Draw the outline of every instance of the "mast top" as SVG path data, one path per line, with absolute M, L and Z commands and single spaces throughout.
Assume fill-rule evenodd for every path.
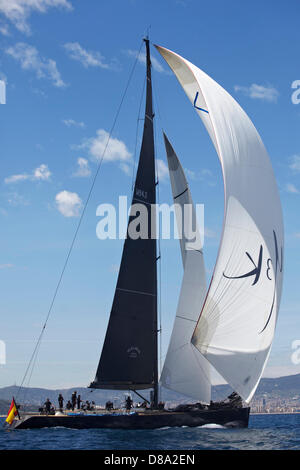
M 147 66 L 151 66 L 150 51 L 150 42 L 148 34 L 147 36 L 143 38 L 144 43 L 145 42 L 146 47 L 146 51 L 147 67 L 147 73 L 149 73 L 149 67 Z
M 147 40 L 149 43 L 149 33 L 151 26 L 152 25 L 149 25 L 146 30 L 146 32 L 145 36 L 143 40 L 146 42 Z

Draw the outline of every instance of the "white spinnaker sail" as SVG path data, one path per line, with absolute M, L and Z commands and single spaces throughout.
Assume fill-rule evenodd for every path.
M 235 100 L 216 82 L 193 64 L 165 48 L 156 47 L 173 71 L 203 122 L 214 144 L 222 167 L 225 192 L 225 210 L 222 236 L 217 260 L 210 287 L 191 341 L 197 348 L 244 399 L 249 402 L 254 394 L 268 358 L 274 334 L 281 295 L 283 272 L 283 224 L 280 200 L 276 183 L 268 154 L 259 135 L 250 119 Z
M 211 396 L 210 367 L 209 363 L 191 343 L 191 339 L 199 316 L 199 306 L 202 306 L 205 299 L 206 289 L 206 276 L 200 234 L 196 222 L 196 215 L 187 181 L 179 160 L 164 133 L 165 143 L 174 204 L 177 209 L 176 213 L 178 230 L 180 237 L 181 252 L 184 269 L 184 273 L 177 310 L 171 337 L 160 380 L 163 386 L 196 399 L 204 403 L 209 403 Z

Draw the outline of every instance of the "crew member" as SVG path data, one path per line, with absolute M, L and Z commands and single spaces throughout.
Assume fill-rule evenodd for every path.
M 129 409 L 131 409 L 133 405 L 133 401 L 129 395 L 126 399 L 125 404 L 126 410 L 129 411 L 131 410 Z
M 81 399 L 81 395 L 78 395 L 77 400 L 77 409 L 80 409 L 81 408 L 81 404 L 82 400 Z
M 69 399 L 66 406 L 67 410 L 71 410 L 72 408 L 72 404 L 70 400 Z
M 51 408 L 52 403 L 51 402 L 48 397 L 46 401 L 44 404 L 45 409 L 46 413 L 46 414 L 50 414 Z
M 73 412 L 76 406 L 77 397 L 77 393 L 78 392 L 74 391 L 71 397 L 72 407 Z
M 63 409 L 63 405 L 64 399 L 62 395 L 63 394 L 59 394 L 58 398 L 59 408 L 61 412 Z

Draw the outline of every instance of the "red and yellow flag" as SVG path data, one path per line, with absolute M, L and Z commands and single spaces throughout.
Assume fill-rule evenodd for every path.
M 7 417 L 5 421 L 10 425 L 11 425 L 14 419 L 17 415 L 19 415 L 18 411 L 14 398 L 13 398 L 9 409 Z

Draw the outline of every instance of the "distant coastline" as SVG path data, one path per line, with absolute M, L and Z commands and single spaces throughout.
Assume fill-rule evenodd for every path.
M 20 389 L 19 385 L 0 388 L 0 414 L 5 417 L 10 405 L 12 397 L 18 396 L 18 400 L 19 404 L 26 403 L 26 408 L 22 407 L 22 411 L 35 411 L 49 398 L 53 405 L 57 406 L 57 398 L 59 394 L 62 394 L 66 402 L 71 396 L 75 389 L 83 401 L 92 400 L 99 406 L 105 406 L 105 403 L 109 400 L 113 401 L 114 406 L 120 407 L 124 406 L 124 401 L 126 392 L 122 392 L 107 390 L 94 390 L 92 393 L 90 389 L 79 387 L 74 387 L 66 389 L 48 389 L 31 387 Z M 251 415 L 265 415 L 270 414 L 275 415 L 300 414 L 300 374 L 293 375 L 275 378 L 262 378 L 254 397 L 251 401 Z M 162 387 L 161 390 L 161 398 L 165 403 L 166 408 L 172 408 L 181 403 L 191 403 L 191 399 L 187 397 Z M 217 402 L 226 399 L 233 390 L 227 385 L 218 385 L 212 387 L 212 401 Z M 150 391 L 145 391 L 146 395 Z

